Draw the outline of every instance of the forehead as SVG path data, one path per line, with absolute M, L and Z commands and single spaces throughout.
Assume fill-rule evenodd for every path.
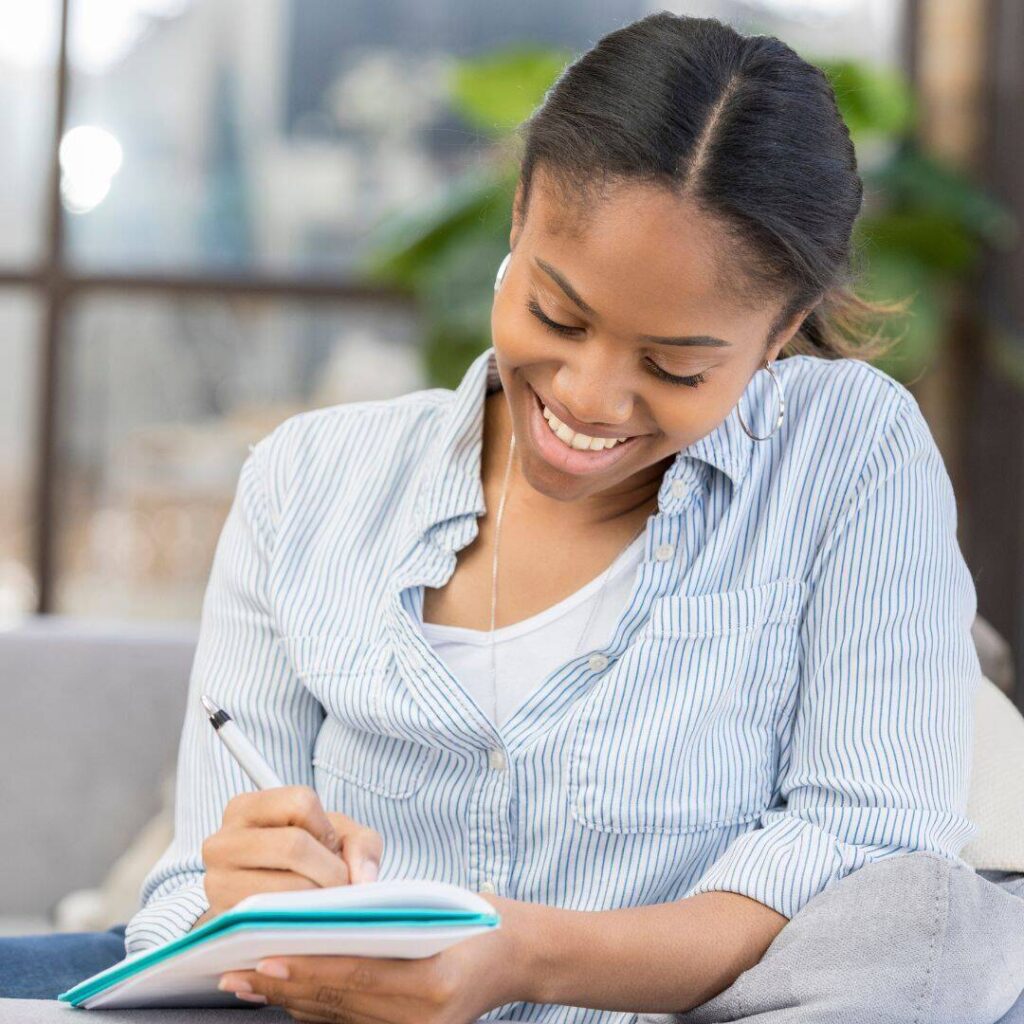
M 749 308 L 749 296 L 733 255 L 735 245 L 723 223 L 701 210 L 695 202 L 659 184 L 629 181 L 573 187 L 540 173 L 533 180 L 524 233 L 530 252 L 555 265 L 598 310 L 615 307 L 650 310 L 644 322 L 661 317 L 667 330 L 650 333 L 670 333 L 684 311 L 721 315 L 726 308 L 739 311 Z

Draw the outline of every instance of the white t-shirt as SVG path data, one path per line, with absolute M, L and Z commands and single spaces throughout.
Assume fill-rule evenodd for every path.
M 641 533 L 617 558 L 610 568 L 558 603 L 528 618 L 493 631 L 495 661 L 498 684 L 496 725 L 501 726 L 532 691 L 554 671 L 572 658 L 605 645 L 629 597 L 644 549 L 645 533 Z M 422 629 L 427 641 L 490 718 L 496 721 L 490 659 L 491 631 L 422 622 Z M 593 611 L 593 617 L 582 641 L 580 635 Z

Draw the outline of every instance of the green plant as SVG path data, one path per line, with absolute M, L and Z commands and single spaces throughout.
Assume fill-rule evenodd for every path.
M 913 141 L 914 103 L 902 76 L 852 61 L 818 61 L 835 89 L 838 104 L 856 146 L 866 193 L 865 209 L 855 227 L 855 249 L 864 256 L 859 291 L 869 298 L 889 301 L 912 295 L 907 320 L 899 319 L 897 345 L 876 364 L 898 379 L 910 382 L 932 362 L 942 341 L 952 282 L 964 279 L 973 269 L 985 245 L 1001 247 L 1013 245 L 1017 227 L 1008 213 L 964 176 L 918 149 Z M 496 141 L 491 160 L 456 182 L 442 200 L 419 209 L 397 211 L 379 224 L 363 269 L 368 278 L 409 288 L 420 301 L 425 323 L 424 362 L 432 385 L 455 387 L 470 359 L 489 345 L 493 275 L 507 248 L 517 167 L 512 139 L 515 127 L 536 108 L 572 54 L 519 45 L 456 64 L 450 81 L 451 105 L 468 124 Z
M 1005 248 L 1013 245 L 1018 228 L 1009 212 L 960 172 L 922 151 L 915 141 L 913 131 L 918 111 L 903 75 L 851 61 L 817 60 L 833 87 L 841 113 L 852 135 L 865 188 L 864 211 L 855 224 L 854 246 L 861 259 L 858 292 L 870 299 L 889 301 L 911 296 L 907 318 L 896 320 L 898 343 L 874 364 L 906 384 L 920 376 L 935 359 L 945 339 L 944 325 L 956 295 L 955 283 L 969 278 L 986 246 Z
M 423 356 L 428 377 L 434 386 L 455 387 L 471 358 L 490 345 L 490 316 L 495 272 L 508 247 L 517 164 L 510 142 L 514 130 L 542 101 L 546 91 L 572 56 L 569 52 L 531 46 L 513 46 L 455 64 L 449 82 L 452 106 L 470 126 L 496 140 L 491 160 L 458 180 L 440 201 L 418 209 L 396 211 L 377 226 L 363 269 L 369 279 L 408 288 L 417 296 L 425 324 Z

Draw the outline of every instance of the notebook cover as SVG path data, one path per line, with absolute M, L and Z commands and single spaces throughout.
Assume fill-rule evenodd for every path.
M 300 911 L 227 911 L 196 929 L 170 942 L 118 963 L 84 980 L 58 996 L 58 1000 L 77 1005 L 110 987 L 209 939 L 240 928 L 322 927 L 343 928 L 351 925 L 385 927 L 399 922 L 403 927 L 430 926 L 446 924 L 497 926 L 500 921 L 499 915 L 462 911 L 417 907 L 413 908 L 353 908 L 311 909 Z

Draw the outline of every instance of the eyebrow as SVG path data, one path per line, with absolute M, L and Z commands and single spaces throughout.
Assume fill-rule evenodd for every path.
M 717 337 L 704 335 L 692 336 L 657 336 L 656 335 L 638 335 L 639 340 L 649 343 L 680 346 L 731 347 L 731 343 Z M 599 315 L 576 291 L 561 272 L 541 258 L 535 256 L 534 261 L 562 290 L 570 300 L 584 312 L 595 319 L 599 319 Z

